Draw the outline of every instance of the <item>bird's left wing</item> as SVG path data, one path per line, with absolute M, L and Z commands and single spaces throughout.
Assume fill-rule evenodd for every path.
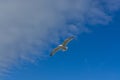
M 58 47 L 53 49 L 53 50 L 50 54 L 50 56 L 53 56 L 57 51 L 61 49 L 61 47 L 59 45 Z
M 72 36 L 68 38 L 61 44 L 64 46 L 66 46 L 68 43 L 69 42 L 75 37 L 73 36 Z

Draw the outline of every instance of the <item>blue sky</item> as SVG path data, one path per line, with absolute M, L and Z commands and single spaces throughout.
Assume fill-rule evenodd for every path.
M 116 12 L 113 21 L 109 24 L 106 26 L 97 25 L 96 28 L 94 28 L 93 32 L 89 34 L 83 34 L 76 37 L 78 38 L 74 40 L 68 45 L 69 47 L 68 51 L 64 52 L 61 51 L 56 54 L 55 56 L 51 57 L 48 58 L 44 60 L 39 60 L 41 61 L 37 62 L 37 65 L 31 64 L 32 63 L 26 65 L 25 68 L 15 70 L 15 72 L 6 80 L 41 80 L 39 79 L 46 80 L 56 80 L 54 79 L 61 80 L 119 80 L 120 78 L 119 73 L 120 75 L 120 57 L 119 59 L 120 53 L 120 48 L 119 50 L 120 44 L 120 37 L 119 39 L 120 30 L 119 26 L 120 26 L 119 22 L 120 20 L 119 12 Z M 48 53 L 47 53 L 48 55 L 50 54 Z
M 120 18 L 119 3 L 118 5 L 119 0 L 112 1 L 108 2 L 107 0 L 101 0 L 107 2 L 104 6 L 101 2 L 97 1 L 93 3 L 92 7 L 88 8 L 90 4 L 92 0 L 76 0 L 76 7 L 71 7 L 73 2 L 72 0 L 70 2 L 61 0 L 61 2 L 57 2 L 53 0 L 49 3 L 45 1 L 40 0 L 40 1 L 35 0 L 35 2 L 31 0 L 29 4 L 25 1 L 14 1 L 9 3 L 2 1 L 1 4 L 5 4 L 3 9 L 1 7 L 1 15 L 0 13 L 1 18 L 6 18 L 0 21 L 2 27 L 0 27 L 1 31 L 0 40 L 1 47 L 0 56 L 0 74 L 2 74 L 1 79 L 6 80 L 120 80 L 120 57 L 119 59 L 120 53 L 120 23 L 119 25 Z M 65 52 L 60 51 L 52 57 L 49 56 L 50 51 L 56 46 L 63 41 L 63 39 L 75 34 L 76 38 L 68 44 L 69 49 Z M 58 5 L 50 6 L 52 1 Z M 79 6 L 79 1 L 86 5 Z M 113 6 L 111 9 L 111 3 L 114 3 Z M 38 2 L 42 2 L 39 4 L 43 6 L 39 6 Z M 86 11 L 89 9 L 90 14 Z M 34 7 L 30 5 L 37 5 Z M 23 4 L 23 7 L 20 5 L 19 4 Z M 109 11 L 104 11 L 104 9 L 107 10 Z M 100 5 L 96 5 L 96 3 L 99 4 Z M 12 15 L 9 17 L 7 16 Z M 82 14 L 85 13 L 85 15 Z M 10 12 L 9 10 L 10 7 Z M 49 16 L 48 14 L 49 11 Z

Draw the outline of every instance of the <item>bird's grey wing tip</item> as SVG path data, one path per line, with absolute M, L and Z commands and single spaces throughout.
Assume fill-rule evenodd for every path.
M 71 38 L 75 38 L 75 36 L 71 36 Z
M 51 52 L 50 56 L 53 56 L 55 53 L 56 52 Z
M 50 56 L 53 56 L 53 54 L 50 54 Z

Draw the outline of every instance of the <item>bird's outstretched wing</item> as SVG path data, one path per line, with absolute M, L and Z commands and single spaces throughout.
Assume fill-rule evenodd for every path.
M 64 46 L 65 46 L 75 37 L 73 36 L 72 36 L 68 38 L 61 44 Z
M 61 49 L 61 47 L 59 45 L 58 47 L 53 49 L 53 50 L 50 54 L 50 56 L 53 56 L 57 51 Z

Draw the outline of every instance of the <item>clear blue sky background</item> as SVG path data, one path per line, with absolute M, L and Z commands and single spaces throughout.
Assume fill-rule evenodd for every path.
M 38 65 L 29 64 L 23 69 L 14 69 L 14 73 L 13 73 L 5 80 L 120 80 L 120 16 L 120 12 L 116 12 L 114 15 L 113 21 L 107 25 L 103 26 L 100 25 L 96 25 L 92 27 L 92 33 L 86 34 L 82 34 L 77 36 L 77 38 L 70 43 L 68 44 L 69 48 L 68 51 L 64 52 L 61 51 L 56 54 L 55 56 L 47 58 L 48 59 L 41 60 L 36 64 Z M 45 53 L 48 54 L 49 56 L 49 53 Z

